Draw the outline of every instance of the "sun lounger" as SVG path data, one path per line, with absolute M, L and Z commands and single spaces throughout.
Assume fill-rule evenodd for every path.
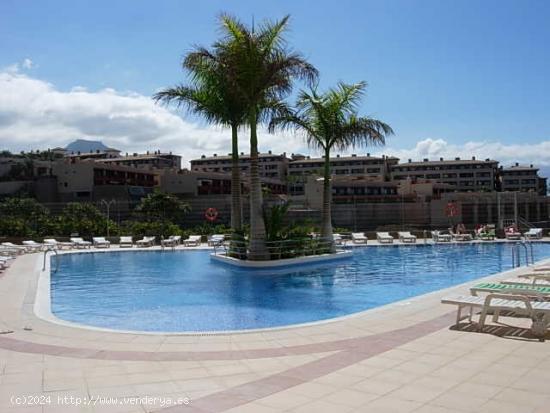
M 495 232 L 494 230 L 491 230 L 487 231 L 480 231 L 476 233 L 476 239 L 478 239 L 484 241 L 491 241 L 495 239 Z
M 452 240 L 459 241 L 459 242 L 470 241 L 473 239 L 471 235 L 472 234 L 462 233 L 450 233 Z
M 17 245 L 10 242 L 4 242 L 0 244 L 2 245 L 1 246 L 11 249 L 15 251 L 19 254 L 22 254 L 30 251 L 29 250 L 26 246 L 21 245 Z
M 36 252 L 40 251 L 44 249 L 44 244 L 35 242 L 34 240 L 27 240 L 22 242 L 22 244 L 28 248 L 30 250 L 34 252 Z
M 94 247 L 99 248 L 110 248 L 110 242 L 108 241 L 103 237 L 94 237 L 92 238 Z
M 500 282 L 504 284 L 515 285 L 520 285 L 543 286 L 550 286 L 550 279 L 546 277 L 540 277 L 535 277 L 530 278 L 524 277 L 518 277 L 501 280 Z
M 222 234 L 213 234 L 215 235 L 211 235 L 208 239 L 208 245 L 211 246 L 219 246 L 223 245 L 224 239 L 225 241 L 225 236 Z
M 456 325 L 463 319 L 462 315 L 462 311 L 465 307 L 470 309 L 470 313 L 468 317 L 471 323 L 472 315 L 474 308 L 481 309 L 478 325 L 480 331 L 483 329 L 486 317 L 489 312 L 493 312 L 493 321 L 497 322 L 501 311 L 508 311 L 512 312 L 516 315 L 521 315 L 530 317 L 534 321 L 531 328 L 534 334 L 541 336 L 545 333 L 550 322 L 550 301 L 532 301 L 526 295 L 508 294 L 489 294 L 485 297 L 471 296 L 461 296 L 445 297 L 440 301 L 444 304 L 450 304 L 458 306 L 457 312 Z
M 91 242 L 83 240 L 83 238 L 79 237 L 72 237 L 71 236 L 70 241 L 73 242 L 75 247 L 78 248 L 90 248 L 92 244 Z
M 9 260 L 5 259 L 2 257 L 0 257 L 0 269 L 5 269 L 9 267 Z
M 181 236 L 170 236 L 169 238 L 162 240 L 161 241 L 161 246 L 166 247 L 175 247 L 179 244 L 181 240 Z
M 505 238 L 508 240 L 520 240 L 521 238 L 521 234 L 520 232 L 516 230 L 514 226 L 510 226 L 505 229 Z
M 183 241 L 184 246 L 200 246 L 201 242 L 201 235 L 190 235 L 187 239 Z
M 355 244 L 367 244 L 368 240 L 368 239 L 363 232 L 358 232 L 360 233 L 352 233 L 352 242 Z
M 69 249 L 73 248 L 74 244 L 71 242 L 60 242 L 55 239 L 44 239 L 44 246 L 56 249 L 61 249 L 65 248 Z
M 154 244 L 156 237 L 152 236 L 144 236 L 142 239 L 137 241 L 136 243 L 138 247 L 152 247 Z
M 333 241 L 335 245 L 341 245 L 345 242 L 344 241 L 342 237 L 341 234 L 337 233 L 334 233 L 333 236 Z
M 0 256 L 0 269 L 2 270 L 6 269 L 10 266 L 11 262 L 14 258 L 15 257 L 9 256 Z
M 526 232 L 524 234 L 525 238 L 528 239 L 541 239 L 543 236 L 543 232 L 542 228 L 531 228 Z
M 409 231 L 400 231 L 402 232 L 398 232 L 399 240 L 403 243 L 416 243 L 417 238 L 414 234 L 413 236 Z
M 377 241 L 380 243 L 393 243 L 394 239 L 388 232 L 378 232 L 376 233 L 377 237 Z
M 452 240 L 452 238 L 450 234 L 446 234 L 440 231 L 436 230 L 431 232 L 433 241 L 437 243 L 440 242 L 451 242 Z
M 476 295 L 480 292 L 497 293 L 501 292 L 522 294 L 529 295 L 546 296 L 550 296 L 550 286 L 545 287 L 543 286 L 534 286 L 526 284 L 517 284 L 515 285 L 496 282 L 496 283 L 487 282 L 477 284 L 470 288 L 471 295 Z
M 0 256 L 5 259 L 12 259 L 16 256 L 21 254 L 22 253 L 20 250 L 7 247 L 3 246 L 0 245 Z
M 122 248 L 127 247 L 132 248 L 133 246 L 134 245 L 132 236 L 120 236 L 119 241 L 119 248 Z

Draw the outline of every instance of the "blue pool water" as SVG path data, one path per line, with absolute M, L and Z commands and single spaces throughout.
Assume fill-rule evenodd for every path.
M 275 270 L 239 270 L 223 264 L 211 262 L 208 251 L 165 251 L 92 253 L 60 255 L 59 271 L 52 274 L 51 287 L 52 312 L 61 319 L 93 326 L 115 329 L 168 332 L 237 330 L 280 326 L 322 320 L 357 312 L 468 281 L 511 268 L 511 245 L 493 244 L 470 244 L 466 245 L 407 246 L 355 249 L 354 257 L 314 267 L 306 266 Z M 550 256 L 550 244 L 535 244 L 535 260 Z

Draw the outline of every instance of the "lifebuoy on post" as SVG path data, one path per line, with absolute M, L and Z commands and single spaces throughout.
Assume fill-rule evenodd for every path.
M 205 212 L 205 217 L 208 221 L 213 222 L 217 219 L 218 215 L 218 212 L 216 208 L 210 207 L 211 208 L 207 208 Z
M 448 217 L 454 217 L 458 215 L 458 208 L 455 202 L 448 202 L 445 207 L 445 215 Z

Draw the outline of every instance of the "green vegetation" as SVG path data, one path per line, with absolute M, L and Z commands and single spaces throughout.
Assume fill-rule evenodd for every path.
M 35 238 L 50 236 L 68 236 L 76 232 L 81 236 L 88 237 L 107 234 L 107 229 L 110 235 L 127 235 L 141 236 L 146 235 L 165 236 L 189 233 L 205 233 L 204 227 L 199 227 L 200 232 L 195 232 L 194 229 L 182 230 L 185 215 L 189 210 L 189 206 L 175 197 L 158 192 L 154 192 L 143 199 L 137 208 L 139 211 L 135 221 L 124 222 L 119 226 L 113 221 L 107 219 L 97 206 L 91 203 L 68 203 L 58 215 L 53 214 L 33 198 L 8 198 L 0 203 L 0 236 Z M 220 228 L 212 227 L 213 231 Z
M 309 92 L 301 91 L 296 104 L 296 109 L 293 113 L 271 119 L 270 128 L 271 132 L 277 128 L 286 129 L 294 129 L 304 133 L 309 146 L 321 150 L 324 158 L 323 185 L 323 199 L 321 237 L 326 240 L 332 240 L 331 204 L 332 200 L 330 158 L 332 150 L 345 150 L 351 147 L 364 146 L 371 144 L 384 145 L 386 136 L 394 134 L 390 126 L 378 120 L 367 117 L 358 116 L 357 107 L 366 87 L 366 83 L 360 82 L 352 85 L 341 83 L 323 93 L 319 93 L 315 87 Z
M 192 80 L 192 86 L 181 85 L 163 90 L 154 95 L 154 100 L 166 103 L 176 102 L 178 106 L 185 105 L 190 112 L 202 115 L 209 123 L 230 127 L 231 131 L 232 154 L 231 205 L 231 227 L 236 232 L 242 231 L 242 208 L 238 140 L 238 129 L 244 124 L 246 117 L 246 108 L 236 89 L 232 85 L 231 73 L 228 68 L 230 63 L 223 54 L 215 50 L 209 50 L 197 46 L 192 52 L 188 53 L 183 62 L 183 67 L 190 72 Z
M 166 193 L 156 190 L 145 197 L 141 199 L 140 203 L 135 210 L 136 215 L 144 219 L 148 222 L 174 223 L 178 224 L 182 223 L 184 217 L 190 210 L 190 206 L 176 197 Z
M 222 37 L 209 48 L 197 47 L 184 58 L 183 66 L 190 72 L 192 86 L 179 86 L 161 91 L 154 96 L 157 101 L 176 102 L 201 115 L 209 122 L 231 127 L 232 135 L 232 226 L 236 240 L 241 233 L 242 223 L 240 184 L 240 173 L 238 167 L 238 128 L 246 125 L 250 131 L 250 232 L 249 259 L 269 259 L 266 244 L 266 229 L 263 214 L 263 201 L 259 170 L 257 125 L 279 115 L 290 112 L 283 100 L 291 92 L 294 80 L 298 78 L 313 83 L 317 78 L 317 70 L 298 53 L 288 50 L 284 36 L 287 29 L 289 16 L 274 22 L 266 21 L 255 27 L 248 27 L 234 17 L 223 14 L 219 21 Z

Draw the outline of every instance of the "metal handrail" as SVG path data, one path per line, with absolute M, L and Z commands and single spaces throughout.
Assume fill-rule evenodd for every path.
M 57 251 L 54 247 L 48 247 L 44 252 L 43 262 L 43 266 L 42 270 L 43 272 L 46 268 L 46 258 L 48 253 L 50 252 L 54 252 L 56 257 L 56 267 L 54 272 L 57 272 L 59 268 L 58 252 Z
M 526 240 L 516 242 L 512 246 L 512 268 L 521 267 L 521 258 L 520 247 L 523 247 L 525 254 L 525 264 L 528 266 L 533 265 L 535 261 L 534 256 L 534 250 L 531 242 Z
M 338 245 L 333 241 L 329 239 L 317 238 L 300 238 L 298 239 L 289 239 L 273 241 L 265 241 L 266 248 L 270 256 L 276 259 L 286 258 L 285 256 L 289 255 L 293 257 L 313 255 L 325 252 L 335 249 L 337 251 L 342 250 L 346 247 Z M 242 259 L 247 257 L 248 253 L 248 241 L 244 240 L 229 240 L 217 245 L 213 245 L 215 255 L 219 255 L 219 248 L 222 247 L 224 255 L 228 255 Z

